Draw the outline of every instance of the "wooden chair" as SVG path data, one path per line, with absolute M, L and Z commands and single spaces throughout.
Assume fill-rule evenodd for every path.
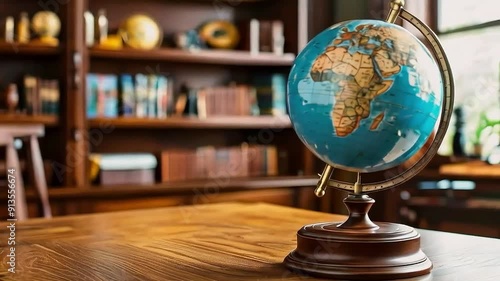
M 16 218 L 19 220 L 24 220 L 28 218 L 28 211 L 27 204 L 19 159 L 17 152 L 14 145 L 14 139 L 19 138 L 25 140 L 27 147 L 27 169 L 33 177 L 34 184 L 36 188 L 42 204 L 44 217 L 48 218 L 52 217 L 44 168 L 38 141 L 38 137 L 43 137 L 45 132 L 43 125 L 38 125 L 10 124 L 8 125 L 0 125 L 0 145 L 6 147 L 6 169 L 12 168 L 16 170 Z

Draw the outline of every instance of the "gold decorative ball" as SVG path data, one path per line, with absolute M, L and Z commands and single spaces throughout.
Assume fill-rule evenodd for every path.
M 127 18 L 120 26 L 119 33 L 123 39 L 126 45 L 133 48 L 140 49 L 152 49 L 161 45 L 163 34 L 162 30 L 158 23 L 152 18 L 146 15 L 140 14 L 136 14 Z
M 54 12 L 48 11 L 40 11 L 35 13 L 32 19 L 31 24 L 32 29 L 38 36 L 43 37 L 58 37 L 61 27 L 61 23 L 59 17 Z

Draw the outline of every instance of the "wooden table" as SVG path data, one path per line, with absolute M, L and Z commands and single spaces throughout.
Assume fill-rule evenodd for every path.
M 0 279 L 5 280 L 59 281 L 70 280 L 189 280 L 317 280 L 288 272 L 281 263 L 283 259 L 295 246 L 296 232 L 302 225 L 315 222 L 344 219 L 340 216 L 264 204 L 251 204 L 225 203 L 224 204 L 204 205 L 62 217 L 51 219 L 37 219 L 16 223 L 16 274 L 7 273 L 7 232 L 2 231 L 0 243 L 2 259 Z M 431 231 L 419 230 L 422 235 L 423 250 L 434 263 L 433 274 L 412 280 L 500 281 L 500 240 Z M 5 230 L 7 225 L 3 222 L 0 227 Z

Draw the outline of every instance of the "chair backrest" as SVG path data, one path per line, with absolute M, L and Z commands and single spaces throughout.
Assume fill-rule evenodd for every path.
M 16 169 L 16 219 L 21 220 L 28 218 L 27 204 L 24 191 L 24 187 L 19 160 L 14 144 L 14 138 L 22 138 L 27 140 L 29 145 L 28 150 L 29 162 L 27 166 L 33 176 L 34 184 L 37 190 L 42 203 L 43 211 L 45 217 L 52 217 L 48 195 L 48 191 L 45 176 L 43 162 L 38 142 L 38 137 L 43 137 L 45 133 L 44 125 L 36 124 L 5 124 L 0 126 L 0 146 L 6 146 L 6 160 L 7 168 L 12 168 Z

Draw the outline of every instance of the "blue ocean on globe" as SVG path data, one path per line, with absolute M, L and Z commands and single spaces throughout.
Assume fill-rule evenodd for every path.
M 400 26 L 376 20 L 356 20 L 339 23 L 325 30 L 312 39 L 297 57 L 289 75 L 287 100 L 290 117 L 296 132 L 305 145 L 322 160 L 334 167 L 356 172 L 374 172 L 388 169 L 404 163 L 423 146 L 435 128 L 439 117 L 443 95 L 443 85 L 439 68 L 428 50 L 416 37 Z

